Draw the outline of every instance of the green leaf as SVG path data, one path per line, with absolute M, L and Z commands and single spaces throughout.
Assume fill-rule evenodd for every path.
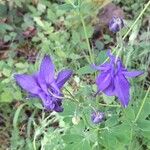
M 96 48 L 99 50 L 103 50 L 104 48 L 104 43 L 98 40 L 94 43 L 96 44 Z
M 64 139 L 65 143 L 71 144 L 74 143 L 78 143 L 82 141 L 83 137 L 81 135 L 77 134 L 67 134 L 63 136 L 63 141 Z
M 138 127 L 143 131 L 149 131 L 150 133 L 150 121 L 148 120 L 144 120 L 137 122 Z
M 82 75 L 87 74 L 91 74 L 95 72 L 95 71 L 91 66 L 87 65 L 83 67 L 78 70 L 77 69 L 77 74 Z
M 34 21 L 41 27 L 44 28 L 44 24 L 41 20 L 40 17 L 34 17 Z
M 4 68 L 2 72 L 4 76 L 9 77 L 11 74 L 11 70 L 6 68 Z
M 107 55 L 107 51 L 103 51 L 105 50 L 101 51 L 100 52 L 97 57 L 96 60 L 96 61 L 98 64 L 99 65 L 103 63 L 108 57 Z
M 70 11 L 70 10 L 74 9 L 72 5 L 70 4 L 62 4 L 64 5 L 60 5 L 59 8 L 66 11 Z
M 150 121 L 148 120 L 144 120 L 137 122 L 137 125 L 142 132 L 142 135 L 150 140 Z
M 3 23 L 1 23 L 0 26 L 0 31 L 6 31 L 4 30 L 12 31 L 13 29 L 13 27 L 7 24 Z
M 13 94 L 12 93 L 8 91 L 4 91 L 0 96 L 0 102 L 12 102 L 13 98 Z
M 128 144 L 131 140 L 132 139 L 130 135 L 131 135 L 131 128 L 129 124 L 123 123 L 125 124 L 122 124 L 112 128 L 111 131 L 112 136 L 115 136 L 120 143 L 124 144 Z
M 108 119 L 107 120 L 105 123 L 106 126 L 111 127 L 112 127 L 118 124 L 119 122 L 119 117 L 117 115 L 113 115 L 115 116 L 112 116 Z
M 107 96 L 106 94 L 102 94 L 104 102 L 107 104 L 111 104 L 115 99 L 115 96 Z
M 60 58 L 66 58 L 67 57 L 64 51 L 60 49 L 58 49 L 57 48 L 56 53 Z
M 38 11 L 40 11 L 42 13 L 46 10 L 46 6 L 40 3 L 38 3 L 37 7 Z

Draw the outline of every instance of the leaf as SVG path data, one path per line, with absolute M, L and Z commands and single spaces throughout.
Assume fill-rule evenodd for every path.
M 107 104 L 111 104 L 115 99 L 115 96 L 107 96 L 106 94 L 102 94 L 104 102 Z
M 72 5 L 70 4 L 63 4 L 59 6 L 59 8 L 66 11 L 70 11 L 70 10 L 74 9 Z
M 135 24 L 137 25 L 135 25 L 129 38 L 129 43 L 130 41 L 131 45 L 133 45 L 138 35 L 141 25 L 141 21 L 137 21 L 139 22 Z
M 11 70 L 10 70 L 6 68 L 4 68 L 2 72 L 4 76 L 9 77 L 11 74 Z
M 106 130 L 102 132 L 101 131 L 100 136 L 98 140 L 100 144 L 101 142 L 101 145 L 105 147 L 107 149 L 112 150 L 117 148 L 115 147 L 119 148 L 118 141 L 117 143 L 117 139 L 114 135 L 113 137 L 111 133 L 109 130 Z
M 0 96 L 0 102 L 12 102 L 13 98 L 13 97 L 12 93 L 8 91 L 4 91 Z
M 96 61 L 99 65 L 103 63 L 108 57 L 106 51 L 100 51 L 96 59 Z
M 34 21 L 41 27 L 44 28 L 44 24 L 41 20 L 40 17 L 34 17 Z
M 143 131 L 149 131 L 150 133 L 150 121 L 148 120 L 144 120 L 137 122 L 138 127 Z
M 103 50 L 104 48 L 104 43 L 98 40 L 96 40 L 95 45 L 96 43 L 96 48 L 99 50 Z
M 67 134 L 63 136 L 63 141 L 64 139 L 65 143 L 69 144 L 78 143 L 82 141 L 83 137 L 81 135 L 77 134 Z
M 123 117 L 124 121 L 130 122 L 128 121 L 132 122 L 133 122 L 133 121 L 135 118 L 135 113 L 132 107 L 128 106 L 124 111 L 124 113 Z
M 111 116 L 108 120 L 107 118 L 107 121 L 105 121 L 105 125 L 109 127 L 112 127 L 118 124 L 119 123 L 119 119 L 117 115 L 115 115 Z
M 95 72 L 95 71 L 92 67 L 92 66 L 87 65 L 83 67 L 78 70 L 77 69 L 77 74 L 82 75 L 87 74 L 91 74 Z
M 7 24 L 3 23 L 1 23 L 0 26 L 0 31 L 6 31 L 4 30 L 12 31 L 13 29 L 13 27 Z
M 124 124 L 119 125 L 112 128 L 111 131 L 112 136 L 115 136 L 120 143 L 124 144 L 128 144 L 132 139 L 131 135 L 130 137 L 131 133 L 131 126 L 128 124 L 124 123 Z
M 142 132 L 142 135 L 150 140 L 150 121 L 148 120 L 144 120 L 137 122 L 137 125 Z
M 60 49 L 56 49 L 56 54 L 61 58 L 66 58 L 67 57 L 64 51 Z
M 66 149 L 71 150 L 86 150 L 84 149 L 89 150 L 91 150 L 90 144 L 85 138 L 80 135 L 76 134 L 68 134 L 64 136 L 63 139 L 67 144 L 67 147 L 66 145 L 65 150 L 68 150 Z
M 46 10 L 46 6 L 40 3 L 38 3 L 37 7 L 38 11 L 40 11 L 42 13 Z

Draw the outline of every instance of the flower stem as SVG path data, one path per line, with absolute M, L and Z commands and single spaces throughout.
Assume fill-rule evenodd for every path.
M 36 141 L 37 135 L 35 133 L 33 141 L 33 149 L 36 150 Z
M 119 105 L 112 105 L 99 103 L 100 106 L 104 106 L 111 107 L 122 107 Z
M 89 63 L 94 63 L 93 58 L 92 52 L 89 41 L 86 28 L 83 16 L 82 15 L 80 11 L 79 14 L 82 24 L 85 36 L 88 49 L 89 53 Z
M 140 108 L 134 121 L 134 123 L 137 121 L 140 115 L 145 103 L 147 98 L 150 91 L 150 86 L 148 90 L 149 91 L 147 91 L 145 96 L 140 107 Z

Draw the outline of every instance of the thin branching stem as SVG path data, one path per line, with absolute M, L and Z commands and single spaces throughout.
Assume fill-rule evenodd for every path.
M 80 11 L 79 14 L 82 24 L 85 36 L 88 49 L 89 53 L 90 61 L 89 63 L 94 63 L 93 58 L 92 51 L 90 45 L 89 39 L 88 38 L 87 31 L 84 19 Z

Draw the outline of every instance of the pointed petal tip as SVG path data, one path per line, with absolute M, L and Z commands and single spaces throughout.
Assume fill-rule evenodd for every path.
M 51 58 L 49 55 L 45 55 L 42 60 L 39 71 L 39 78 L 44 81 L 47 83 L 45 84 L 50 84 L 54 79 L 55 71 L 55 67 Z
M 58 74 L 56 81 L 58 87 L 60 88 L 64 87 L 63 86 L 67 81 L 68 80 L 69 80 L 73 73 L 73 71 L 68 69 L 64 69 L 66 70 L 61 70 Z
M 136 77 L 141 75 L 144 74 L 144 71 L 125 71 L 123 72 L 124 76 L 129 77 Z

